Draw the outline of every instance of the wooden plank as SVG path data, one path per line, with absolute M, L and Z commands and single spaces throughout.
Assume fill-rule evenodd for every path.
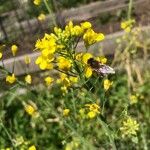
M 80 22 L 84 20 L 88 20 L 92 18 L 94 18 L 108 12 L 111 13 L 115 12 L 119 10 L 125 9 L 128 7 L 128 3 L 126 3 L 126 0 L 108 0 L 103 2 L 101 1 L 93 2 L 93 3 L 82 6 L 78 8 L 74 8 L 67 10 L 62 11 L 61 14 L 62 18 L 66 19 L 65 20 L 65 22 L 69 22 L 67 21 L 72 20 L 76 22 Z M 142 13 L 147 10 L 150 6 L 150 1 L 148 0 L 134 0 L 133 3 L 133 5 L 135 9 L 135 14 L 137 11 L 137 15 Z M 21 24 L 22 27 L 24 32 L 28 33 L 29 31 L 29 22 L 32 29 L 32 31 L 33 33 L 39 29 L 39 23 L 38 23 L 36 18 L 26 21 L 22 21 Z M 6 25 L 6 29 L 8 28 L 10 38 L 12 35 L 13 37 L 14 32 L 11 31 L 15 31 L 14 30 L 19 32 L 19 30 L 20 26 L 18 22 L 15 22 L 13 25 L 9 26 Z M 41 23 L 42 24 L 42 28 L 46 29 L 53 25 L 52 24 L 52 19 L 53 13 L 52 15 L 48 15 L 46 16 L 46 20 Z M 59 15 L 58 13 L 57 15 Z M 56 14 L 55 15 L 56 17 Z
M 115 40 L 125 34 L 123 33 L 125 32 L 116 32 L 118 33 L 111 34 L 106 36 L 105 40 L 101 42 L 95 44 L 91 46 L 89 51 L 91 52 L 95 52 L 95 50 L 99 49 L 101 47 L 103 51 L 104 55 L 112 55 L 114 52 L 117 45 Z M 24 63 L 24 59 L 25 55 L 21 56 L 19 56 L 15 58 L 16 62 L 15 65 L 15 74 L 18 75 L 22 75 L 26 73 L 25 68 L 26 68 L 26 64 Z M 28 54 L 28 55 L 31 59 L 31 61 L 29 73 L 33 73 L 41 70 L 39 68 L 35 63 L 35 61 L 37 57 L 38 57 L 40 53 L 38 52 L 34 52 L 36 53 Z M 4 61 L 5 68 L 11 71 L 13 66 L 14 58 L 10 58 L 5 60 Z M 148 34 L 150 31 L 150 26 L 144 26 L 146 27 L 142 27 L 143 33 L 146 33 L 150 38 L 150 34 Z M 80 42 L 77 47 L 77 50 L 82 51 L 85 49 L 84 44 L 83 42 Z M 0 65 L 2 65 L 2 62 L 0 62 Z M 2 77 L 1 73 L 0 76 L 1 77 Z
M 78 22 L 84 20 L 88 20 L 94 17 L 96 17 L 102 14 L 107 12 L 111 12 L 111 13 L 117 10 L 124 9 L 128 7 L 128 3 L 126 3 L 126 0 L 108 0 L 110 1 L 98 2 L 100 1 L 93 3 L 77 8 L 73 8 L 68 11 L 66 10 L 62 12 L 62 15 L 66 18 L 67 22 L 69 20 L 73 20 Z M 148 4 L 150 7 L 148 0 L 136 0 L 132 2 L 135 9 L 135 12 L 139 12 L 139 10 L 140 8 L 143 12 L 147 7 L 148 9 Z

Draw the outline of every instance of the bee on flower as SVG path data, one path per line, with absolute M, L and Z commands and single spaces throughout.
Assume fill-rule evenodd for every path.
M 112 73 L 112 70 L 110 67 L 102 65 L 108 60 L 105 58 L 99 58 L 99 60 L 98 61 L 94 60 L 96 63 L 99 62 L 98 67 L 102 66 L 102 70 L 101 68 L 95 68 L 89 63 L 89 59 L 94 57 L 93 56 L 93 55 L 89 53 L 77 53 L 76 50 L 77 45 L 80 39 L 84 40 L 85 44 L 89 46 L 104 39 L 104 35 L 101 33 L 96 33 L 92 28 L 92 26 L 90 22 L 84 22 L 79 25 L 74 25 L 72 21 L 68 21 L 70 22 L 64 27 L 66 28 L 62 29 L 58 27 L 54 27 L 54 33 L 47 34 L 46 33 L 42 39 L 38 39 L 35 45 L 35 48 L 40 51 L 40 55 L 38 57 L 35 62 L 39 67 L 42 70 L 51 69 L 55 69 L 60 72 L 66 74 L 66 77 L 57 79 L 57 83 L 61 84 L 61 89 L 63 93 L 67 93 L 70 87 L 76 83 L 82 78 L 82 76 L 83 72 L 86 78 L 90 78 L 92 76 L 93 72 L 94 71 L 98 73 L 100 75 L 102 71 L 102 74 L 109 74 L 106 72 L 110 69 Z

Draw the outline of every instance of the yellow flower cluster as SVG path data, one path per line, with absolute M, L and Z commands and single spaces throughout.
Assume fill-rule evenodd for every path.
M 57 54 L 57 56 L 62 56 L 57 59 L 59 68 L 66 68 L 66 65 L 68 69 L 69 68 L 71 67 L 71 63 L 69 59 L 69 61 L 65 60 L 69 58 L 73 58 L 74 53 L 75 53 L 74 47 L 77 43 L 77 38 L 79 38 L 83 37 L 83 39 L 86 44 L 86 45 L 90 45 L 96 42 L 100 41 L 104 39 L 104 35 L 100 33 L 99 34 L 94 32 L 91 27 L 93 26 L 88 22 L 81 23 L 81 27 L 80 25 L 73 25 L 73 23 L 71 20 L 66 26 L 64 30 L 60 29 L 62 28 L 55 27 L 54 29 L 54 33 L 49 34 L 45 34 L 45 35 L 41 40 L 37 40 L 35 47 L 39 50 L 41 51 L 41 55 L 37 58 L 36 62 L 42 70 L 48 69 L 52 69 L 53 67 L 52 62 L 55 60 L 56 56 L 55 54 Z
M 77 83 L 78 81 L 78 77 L 70 76 L 65 75 L 67 74 L 62 73 L 61 72 L 60 77 L 61 78 L 57 79 L 57 83 L 62 85 L 61 89 L 64 94 L 68 92 L 67 88 L 71 86 L 73 84 Z
M 104 36 L 102 33 L 95 33 L 91 28 L 89 29 L 85 32 L 85 33 L 83 37 L 84 41 L 87 46 L 90 45 L 91 45 L 97 42 L 104 40 L 105 37 Z
M 67 71 L 69 70 L 72 64 L 71 65 L 71 60 L 69 60 L 61 56 L 60 55 L 57 59 L 57 64 L 58 68 L 62 70 Z
M 64 27 L 66 28 L 62 29 L 57 27 L 54 28 L 54 33 L 47 34 L 46 33 L 42 39 L 38 39 L 35 45 L 36 49 L 40 51 L 40 54 L 35 63 L 39 66 L 41 70 L 51 69 L 55 69 L 60 72 L 60 77 L 57 81 L 57 83 L 61 83 L 62 85 L 61 89 L 63 93 L 67 93 L 70 86 L 77 82 L 79 77 L 81 78 L 81 73 L 85 72 L 85 77 L 88 78 L 92 76 L 92 69 L 87 63 L 88 59 L 94 56 L 91 56 L 93 55 L 89 53 L 81 54 L 77 54 L 76 51 L 76 47 L 78 43 L 79 39 L 83 39 L 84 42 L 86 46 L 88 46 L 104 39 L 104 35 L 101 33 L 95 33 L 92 28 L 92 26 L 90 22 L 84 22 L 79 25 L 74 25 L 72 21 L 71 21 Z M 46 78 L 48 79 L 45 79 L 46 84 L 48 85 L 52 83 L 50 78 Z M 99 58 L 98 60 L 103 62 L 103 63 L 107 62 L 105 58 Z
M 85 108 L 80 109 L 79 112 L 81 116 L 82 117 L 84 117 L 82 118 L 86 117 L 91 119 L 96 117 L 100 112 L 100 106 L 98 104 L 94 103 L 95 104 L 87 104 L 86 103 Z
M 41 51 L 41 54 L 37 59 L 35 63 L 38 65 L 39 65 L 40 69 L 42 70 L 49 69 L 53 69 L 53 64 L 51 63 L 54 59 L 54 54 L 56 50 L 56 39 L 51 35 L 45 34 L 44 38 L 40 40 L 37 41 L 35 47 Z
M 134 19 L 131 19 L 121 22 L 121 29 L 122 29 L 126 32 L 130 32 L 135 22 L 135 20 Z
M 131 106 L 133 104 L 135 104 L 139 102 L 139 100 L 143 100 L 144 98 L 144 96 L 138 93 L 130 95 L 129 99 L 130 101 Z
M 139 125 L 136 120 L 130 117 L 128 117 L 127 120 L 123 121 L 123 125 L 120 129 L 122 133 L 122 136 L 123 138 L 127 136 L 128 137 L 132 136 L 136 136 L 137 132 L 139 129 Z

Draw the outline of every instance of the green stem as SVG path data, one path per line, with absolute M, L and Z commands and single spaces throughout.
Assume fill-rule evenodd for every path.
M 47 0 L 44 0 L 44 3 L 50 15 L 51 13 L 52 17 L 52 21 L 54 26 L 57 26 L 54 13 L 52 11 L 48 4 Z
M 0 123 L 1 127 L 5 130 L 4 131 L 7 135 L 12 144 L 13 147 L 15 147 L 13 142 L 12 139 L 13 139 L 4 125 L 1 119 L 0 118 Z
M 73 108 L 75 114 L 75 118 L 77 116 L 77 112 L 76 108 L 75 99 L 73 91 L 73 89 L 71 89 L 72 98 Z
M 98 119 L 98 120 L 102 126 L 102 127 L 109 139 L 113 150 L 117 150 L 115 143 L 114 138 L 111 132 L 112 132 L 109 128 L 107 124 L 99 118 Z
M 131 0 L 129 1 L 128 10 L 128 19 L 131 19 L 132 8 L 133 4 L 133 0 Z

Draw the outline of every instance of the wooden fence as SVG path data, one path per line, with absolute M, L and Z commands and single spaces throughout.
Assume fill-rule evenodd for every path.
M 24 13 L 24 8 L 21 6 L 16 10 L 0 15 L 0 40 L 2 40 L 7 39 L 5 40 L 13 39 L 20 35 L 29 34 L 35 34 L 37 31 L 49 28 L 50 26 L 54 26 L 52 24 L 52 16 L 56 16 L 56 21 L 59 22 L 61 21 L 62 24 L 69 21 L 70 20 L 72 20 L 76 22 L 80 22 L 84 20 L 88 20 L 101 16 L 106 13 L 110 13 L 111 14 L 115 13 L 119 10 L 127 10 L 128 4 L 127 2 L 126 4 L 126 0 L 108 0 L 103 2 L 101 1 L 94 2 L 90 4 L 77 8 L 73 8 L 68 10 L 64 10 L 55 14 L 47 15 L 46 20 L 43 22 L 38 21 L 37 18 L 31 19 L 27 19 L 23 21 L 20 21 L 20 15 L 21 17 Z M 139 16 L 144 13 L 150 16 L 150 1 L 148 0 L 133 0 L 134 12 Z M 147 19 L 146 22 L 150 22 L 150 17 L 146 17 L 145 19 Z M 7 18 L 7 19 L 4 18 L 8 17 Z
M 123 33 L 125 32 L 116 32 L 118 33 L 111 34 L 106 36 L 106 39 L 103 41 L 93 45 L 94 46 L 91 46 L 89 51 L 91 52 L 95 52 L 95 50 L 99 49 L 101 47 L 102 50 L 104 55 L 110 55 L 114 54 L 115 49 L 117 45 L 116 40 L 117 39 L 125 34 Z M 18 75 L 22 75 L 26 73 L 25 69 L 26 67 L 26 63 L 25 65 L 24 59 L 25 55 L 21 56 L 19 56 L 15 58 L 16 63 L 15 64 L 15 74 Z M 29 73 L 33 73 L 41 70 L 39 68 L 35 63 L 35 61 L 39 54 L 38 52 L 34 52 L 36 53 L 28 54 L 28 55 L 31 59 L 31 61 Z M 5 60 L 4 61 L 5 68 L 11 71 L 13 67 L 14 58 L 10 58 Z M 142 27 L 142 31 L 149 37 L 146 38 L 150 38 L 150 26 L 144 26 L 146 27 Z M 80 42 L 77 47 L 78 50 L 80 51 L 84 49 L 84 43 L 82 42 Z M 2 74 L 0 74 L 1 79 L 2 78 Z M 2 65 L 2 62 L 0 62 L 0 65 Z

